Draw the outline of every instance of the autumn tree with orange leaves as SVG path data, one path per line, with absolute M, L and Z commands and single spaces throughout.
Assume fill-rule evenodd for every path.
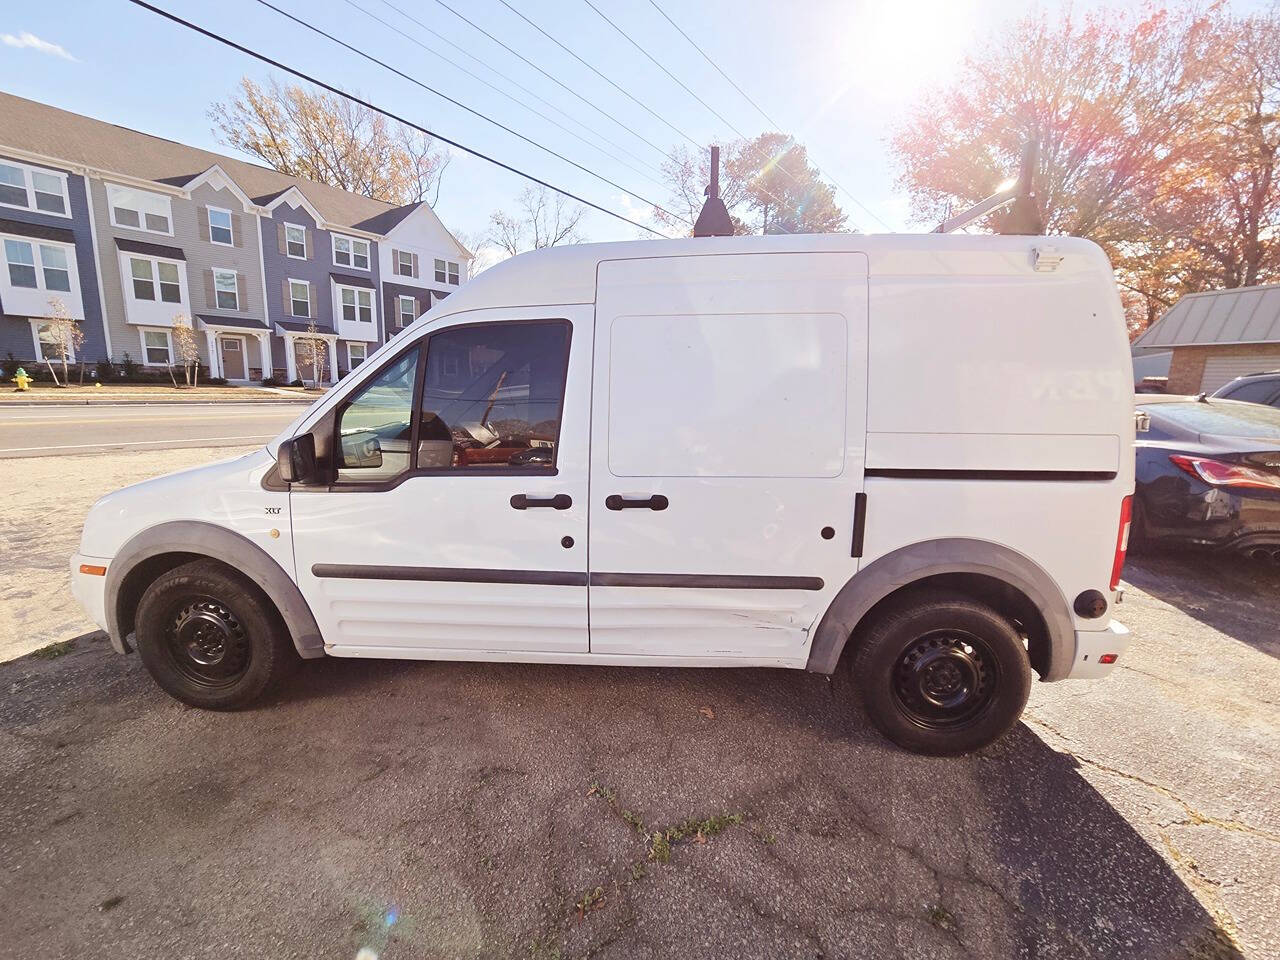
M 919 103 L 891 143 L 917 221 L 930 225 L 986 196 L 1016 172 L 1023 144 L 1035 137 L 1041 146 L 1035 186 L 1047 232 L 1095 239 L 1111 256 L 1135 335 L 1185 292 L 1280 280 L 1280 113 L 1280 8 L 1240 17 L 1219 3 L 1211 7 L 1154 8 L 1134 17 L 1104 10 L 1084 15 L 1032 15 L 1015 23 L 969 57 L 950 85 Z M 984 226 L 998 231 L 1007 211 L 990 216 Z

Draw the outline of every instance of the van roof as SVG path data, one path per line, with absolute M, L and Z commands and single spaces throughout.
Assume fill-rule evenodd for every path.
M 530 306 L 594 302 L 598 263 L 611 260 L 731 254 L 862 252 L 868 255 L 871 275 L 967 276 L 1032 274 L 1032 249 L 1053 248 L 1065 258 L 1057 274 L 1099 269 L 1110 279 L 1110 265 L 1100 248 L 1090 241 L 1072 237 L 917 234 L 826 234 L 719 237 L 629 241 L 558 246 L 518 255 L 489 268 L 445 299 L 436 316 L 501 305 Z

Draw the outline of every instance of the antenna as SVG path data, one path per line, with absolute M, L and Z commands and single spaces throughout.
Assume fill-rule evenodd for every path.
M 694 226 L 693 237 L 730 236 L 734 234 L 733 222 L 723 201 L 720 196 L 719 177 L 720 147 L 712 145 L 710 149 L 711 156 L 710 171 L 710 183 L 705 192 L 707 198 Z
M 1007 222 L 1000 233 L 1015 235 L 1042 235 L 1044 230 L 1033 188 L 1033 175 L 1038 162 L 1039 146 L 1037 137 L 1033 137 L 1025 144 L 1018 178 L 1012 186 L 997 192 L 958 214 L 946 219 L 935 228 L 934 233 L 948 233 L 964 227 L 1009 204 L 1013 205 Z

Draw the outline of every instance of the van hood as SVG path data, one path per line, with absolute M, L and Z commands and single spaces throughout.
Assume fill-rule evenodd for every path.
M 224 525 L 243 509 L 244 494 L 261 490 L 261 480 L 275 463 L 274 456 L 266 447 L 238 457 L 182 470 L 133 484 L 102 497 L 90 508 L 84 523 L 79 552 L 85 556 L 108 559 L 114 556 L 123 544 L 139 532 L 154 525 L 174 520 L 200 520 Z

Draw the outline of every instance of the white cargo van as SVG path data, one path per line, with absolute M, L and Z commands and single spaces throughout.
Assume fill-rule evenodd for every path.
M 1132 377 L 1124 320 L 1107 259 L 1094 244 L 1070 238 L 837 235 L 721 238 L 573 246 L 522 255 L 486 271 L 381 349 L 261 452 L 142 483 L 105 497 L 90 512 L 72 569 L 75 594 L 121 653 L 135 647 L 161 687 L 186 703 L 221 709 L 250 703 L 295 659 L 331 656 L 621 665 L 770 666 L 830 673 L 847 664 L 872 720 L 899 745 L 942 754 L 977 749 L 1005 732 L 1023 711 L 1033 670 L 1044 681 L 1105 676 L 1126 647 L 1128 631 L 1110 618 L 1124 555 L 1134 471 Z

